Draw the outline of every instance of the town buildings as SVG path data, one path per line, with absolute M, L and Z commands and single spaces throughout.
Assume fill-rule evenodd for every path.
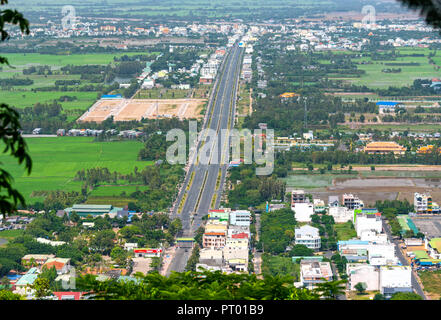
M 321 238 L 319 234 L 319 230 L 316 228 L 308 225 L 304 225 L 304 226 L 295 229 L 295 244 L 301 244 L 311 249 L 316 250 L 320 249 L 321 245 Z

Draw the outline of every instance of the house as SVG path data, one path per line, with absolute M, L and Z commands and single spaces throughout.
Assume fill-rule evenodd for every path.
M 339 205 L 339 200 L 338 196 L 329 196 L 328 199 L 328 206 L 329 208 L 334 207 L 338 207 Z
M 333 207 L 329 207 L 328 212 L 329 210 L 329 215 L 333 217 L 336 224 L 337 223 L 344 223 L 348 221 L 352 221 L 353 217 L 354 211 L 347 208 L 346 207 L 332 206 Z
M 324 201 L 320 199 L 313 199 L 314 211 L 314 213 L 322 213 L 326 211 L 326 207 Z
M 128 251 L 134 250 L 134 249 L 138 248 L 138 243 L 125 243 L 124 245 L 124 249 Z
M 390 265 L 397 264 L 399 261 L 395 254 L 395 245 L 392 243 L 385 243 L 381 244 L 370 244 L 368 248 L 368 256 L 369 264 L 377 266 Z
M 319 229 L 308 225 L 304 225 L 304 226 L 295 229 L 295 244 L 301 244 L 311 249 L 316 250 L 320 249 L 321 245 L 321 239 L 319 233 Z
M 433 200 L 431 195 L 427 193 L 423 194 L 422 194 L 415 192 L 414 195 L 414 207 L 415 213 L 420 214 L 429 213 L 439 213 L 439 205 L 435 202 Z
M 434 259 L 441 259 L 441 238 L 433 238 L 428 241 L 427 243 L 428 255 Z
M 55 267 L 57 274 L 64 274 L 68 273 L 71 267 L 70 264 L 71 259 L 69 258 L 51 258 L 46 261 L 42 267 L 42 268 L 46 267 L 48 269 Z
M 382 295 L 390 296 L 397 292 L 412 292 L 411 274 L 412 270 L 410 266 L 380 266 L 380 291 Z
M 240 259 L 245 260 L 245 265 L 249 264 L 248 263 L 249 251 L 249 243 L 248 238 L 228 238 L 225 245 L 223 249 L 223 254 L 224 260 L 229 264 L 231 260 Z
M 360 240 L 364 241 L 368 241 L 372 243 L 388 243 L 388 237 L 386 233 L 377 233 L 376 231 L 372 230 L 363 230 L 359 236 Z
M 330 263 L 328 262 L 308 261 L 302 260 L 300 263 L 300 281 L 301 285 L 309 289 L 314 289 L 317 284 L 322 283 L 328 281 L 332 281 L 333 275 Z
M 312 203 L 294 203 L 294 206 L 290 208 L 295 212 L 295 217 L 296 221 L 301 222 L 309 222 L 311 221 L 311 217 L 314 213 L 314 207 Z
M 218 219 L 221 221 L 229 221 L 230 217 L 230 209 L 211 209 L 213 210 L 209 210 L 208 217 L 210 219 Z
M 205 232 L 203 235 L 203 248 L 207 247 L 222 248 L 225 246 L 226 240 L 226 231 L 224 232 Z
M 348 276 L 348 283 L 350 291 L 356 290 L 355 287 L 358 283 L 364 283 L 366 287 L 365 288 L 366 291 L 375 291 L 379 290 L 379 270 L 374 266 L 364 263 L 347 263 L 346 266 L 346 272 Z

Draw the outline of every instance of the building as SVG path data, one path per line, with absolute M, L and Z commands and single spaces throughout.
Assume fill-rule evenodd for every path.
M 345 207 L 331 206 L 333 207 L 329 207 L 328 212 L 329 210 L 329 215 L 333 217 L 336 224 L 337 223 L 344 223 L 348 221 L 352 221 L 353 217 L 354 211 L 349 209 Z
M 406 151 L 406 148 L 392 141 L 386 142 L 377 141 L 379 142 L 372 142 L 367 144 L 364 149 L 364 152 L 368 154 L 387 154 L 392 153 L 395 155 L 404 155 Z
M 338 207 L 339 205 L 339 200 L 338 196 L 329 196 L 328 199 L 328 206 L 329 208 L 334 207 Z
M 229 209 L 212 209 L 214 210 L 209 210 L 208 217 L 210 219 L 218 219 L 221 221 L 229 221 L 230 211 Z
M 320 249 L 321 245 L 321 239 L 319 233 L 319 229 L 308 225 L 304 225 L 304 226 L 295 229 L 295 245 L 299 244 L 304 245 L 309 248 L 315 250 L 316 250 Z
M 224 262 L 223 255 L 223 250 L 219 248 L 214 248 L 208 247 L 210 248 L 203 248 L 200 250 L 199 257 L 199 263 L 204 264 L 209 266 L 222 267 Z
M 83 294 L 82 292 L 53 292 L 53 294 L 56 298 L 56 300 L 79 300 L 82 298 Z
M 43 244 L 47 244 L 53 246 L 60 246 L 66 244 L 66 242 L 62 241 L 53 241 L 48 239 L 42 238 L 36 238 L 36 241 Z
M 133 249 L 135 256 L 135 257 L 150 258 L 156 257 L 160 257 L 162 253 L 162 249 L 160 248 L 141 248 L 137 249 Z
M 365 290 L 370 291 L 375 291 L 379 290 L 379 270 L 374 266 L 364 263 L 347 263 L 346 266 L 346 272 L 348 276 L 348 286 L 351 291 L 356 290 L 355 287 L 358 283 L 365 283 Z
M 56 270 L 59 275 L 68 273 L 69 272 L 71 267 L 70 264 L 71 259 L 69 258 L 49 258 L 41 268 L 45 267 L 48 269 L 55 267 Z
M 390 296 L 397 292 L 412 292 L 411 275 L 412 270 L 410 266 L 380 266 L 380 291 L 382 295 Z
M 249 227 L 251 222 L 251 215 L 250 211 L 244 210 L 238 210 L 234 211 L 231 211 L 230 216 L 230 225 L 233 225 Z
M 357 233 L 357 236 L 360 237 L 363 231 L 374 231 L 377 233 L 381 233 L 382 231 L 382 224 L 381 213 L 378 212 L 374 214 L 369 214 L 361 212 L 362 213 L 357 213 L 353 214 L 355 215 L 354 221 L 355 220 L 354 226 Z
M 399 261 L 395 254 L 395 245 L 392 243 L 375 244 L 371 243 L 368 248 L 368 256 L 369 264 L 377 266 L 390 265 L 397 264 Z
M 433 200 L 431 195 L 427 193 L 426 194 L 414 193 L 414 207 L 415 213 L 420 214 L 429 213 L 427 214 L 438 213 L 440 212 L 439 205 L 435 202 Z
M 223 258 L 229 265 L 231 260 L 241 259 L 245 261 L 245 265 L 248 265 L 249 249 L 249 243 L 248 238 L 239 239 L 237 238 L 228 238 L 225 245 L 223 249 Z
M 314 211 L 314 213 L 324 213 L 326 211 L 326 207 L 324 201 L 320 199 L 313 199 Z
M 124 208 L 118 208 L 111 205 L 103 205 L 83 204 L 75 204 L 70 208 L 66 208 L 64 211 L 70 216 L 72 212 L 76 212 L 80 217 L 86 217 L 89 215 L 96 216 L 101 215 L 112 214 L 116 215 L 118 211 L 120 211 Z
M 27 255 L 26 255 L 21 259 L 22 265 L 27 266 L 34 265 L 42 266 L 47 260 L 55 257 L 55 255 L 51 254 L 29 254 Z
M 304 190 L 293 190 L 291 193 L 291 207 L 292 207 L 297 203 L 302 203 L 309 202 L 309 198 L 306 195 Z
M 205 248 L 207 247 L 222 248 L 225 246 L 226 240 L 226 232 L 205 232 L 203 235 L 203 247 Z
M 381 114 L 390 113 L 394 113 L 397 107 L 402 106 L 402 104 L 397 102 L 384 101 L 380 101 L 375 104 L 378 106 L 379 112 Z
M 388 241 L 389 241 L 386 233 L 377 233 L 376 231 L 372 230 L 365 230 L 363 231 L 362 231 L 359 237 L 361 241 L 368 241 L 372 243 L 388 243 Z
M 311 222 L 311 217 L 314 213 L 314 207 L 312 203 L 294 203 L 294 206 L 290 208 L 295 212 L 295 217 L 296 221 L 301 222 Z
M 359 209 L 364 207 L 364 202 L 357 197 L 352 194 L 343 194 L 342 199 L 343 206 L 347 208 L 352 210 L 355 209 Z
M 15 283 L 15 288 L 14 293 L 18 293 L 19 294 L 24 295 L 33 294 L 31 293 L 35 291 L 28 286 L 31 286 L 37 278 L 39 274 L 39 270 L 37 268 L 33 267 L 25 274 Z
M 328 281 L 332 281 L 333 277 L 331 266 L 329 262 L 323 262 L 302 260 L 300 263 L 300 281 L 301 285 L 309 289 L 314 289 L 317 284 L 322 283 Z

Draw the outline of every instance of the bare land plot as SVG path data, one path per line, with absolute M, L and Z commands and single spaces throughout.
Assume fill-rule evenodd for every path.
M 201 110 L 206 102 L 206 99 L 123 99 L 101 99 L 84 114 L 80 117 L 78 121 L 89 122 L 101 122 L 113 115 L 115 121 L 130 121 L 135 120 L 139 121 L 143 118 L 153 119 L 158 118 L 166 118 L 177 117 L 180 119 L 189 119 L 202 118 Z

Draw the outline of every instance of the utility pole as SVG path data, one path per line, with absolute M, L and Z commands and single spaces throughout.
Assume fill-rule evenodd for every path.
M 307 103 L 307 97 L 304 97 L 304 126 L 306 131 L 307 127 L 307 106 L 306 101 Z

